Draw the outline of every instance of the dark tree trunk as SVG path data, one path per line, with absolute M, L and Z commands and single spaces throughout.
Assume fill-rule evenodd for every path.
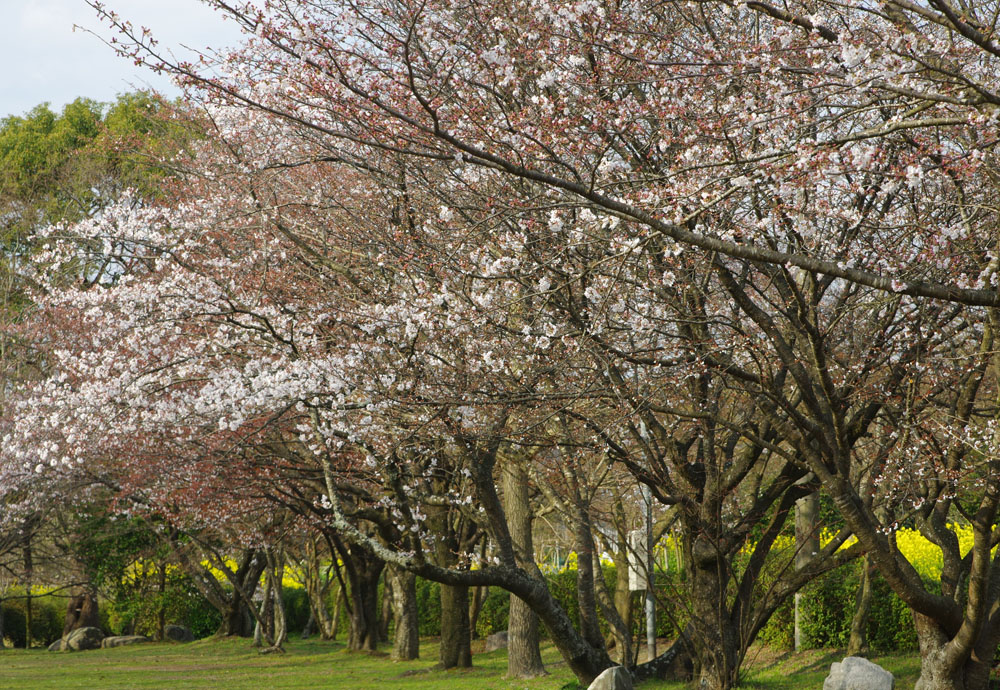
M 539 622 L 537 614 L 522 600 L 511 593 L 509 607 L 508 636 L 508 678 L 517 679 L 537 677 L 546 673 L 539 651 Z M 512 459 L 504 465 L 503 488 L 508 525 L 515 553 L 522 567 L 529 568 L 533 561 L 532 521 L 528 490 L 528 476 L 520 459 Z
M 472 667 L 471 645 L 471 634 L 469 612 L 469 587 L 465 585 L 441 583 L 440 590 L 441 616 L 440 666 L 445 669 L 456 667 Z M 437 538 L 434 547 L 435 560 L 439 566 L 454 568 L 458 563 L 458 554 L 460 543 L 458 529 L 452 523 L 453 515 L 448 507 L 437 507 L 431 515 L 431 528 L 435 531 Z
M 595 591 L 593 558 L 594 550 L 590 519 L 585 506 L 578 506 L 578 517 L 576 526 L 577 578 L 577 591 L 581 633 L 585 641 L 594 648 L 603 648 L 605 643 L 599 624 Z
M 871 571 L 868 557 L 866 556 L 862 559 L 861 570 L 861 579 L 857 593 L 854 613 L 852 619 L 847 655 L 867 657 L 870 651 L 867 632 L 872 602 L 871 583 Z
M 31 596 L 33 570 L 31 540 L 29 535 L 24 542 L 24 552 L 26 605 L 25 614 L 25 648 L 30 649 L 32 642 L 32 594 Z
M 347 648 L 353 651 L 376 651 L 379 639 L 378 630 L 378 582 L 386 563 L 361 547 L 351 545 L 342 552 L 349 581 L 349 630 Z
M 159 584 L 159 591 L 161 599 L 161 604 L 158 609 L 157 614 L 157 627 L 155 640 L 163 641 L 165 637 L 166 611 L 166 599 L 165 595 L 166 589 L 166 563 L 160 563 Z
M 387 570 L 387 579 L 392 581 L 392 600 L 395 625 L 394 632 L 393 649 L 391 654 L 392 660 L 411 660 L 419 657 L 419 625 L 415 586 L 416 576 L 412 573 L 390 566 Z
M 70 597 L 62 635 L 66 636 L 73 631 L 85 627 L 100 627 L 98 604 L 95 593 L 88 590 L 81 594 Z
M 446 585 L 442 584 L 440 588 L 441 612 L 441 629 L 440 666 L 445 669 L 457 667 L 467 668 L 472 666 L 469 609 L 469 587 L 461 585 Z
M 738 627 L 730 618 L 726 595 L 729 579 L 728 563 L 705 534 L 692 539 L 687 561 L 691 595 L 692 623 L 689 627 L 694 645 L 697 681 L 700 690 L 728 690 L 736 685 L 741 658 Z
M 247 609 L 248 604 L 238 592 L 233 592 L 217 634 L 223 636 L 251 637 L 253 633 L 253 619 Z
M 481 613 L 483 603 L 488 593 L 488 587 L 477 586 L 472 589 L 472 593 L 470 605 L 470 631 L 471 639 L 475 640 L 479 639 L 479 634 L 477 628 L 478 619 Z

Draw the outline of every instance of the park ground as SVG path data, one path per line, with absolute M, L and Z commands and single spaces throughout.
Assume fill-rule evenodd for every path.
M 208 639 L 189 644 L 155 643 L 76 653 L 53 653 L 42 650 L 3 650 L 0 654 L 0 688 L 40 690 L 74 688 L 113 690 L 163 689 L 260 690 L 322 689 L 351 690 L 571 690 L 579 687 L 551 644 L 542 651 L 550 676 L 526 681 L 505 681 L 506 650 L 475 654 L 473 669 L 443 671 L 433 668 L 438 653 L 436 640 L 422 641 L 422 660 L 392 663 L 386 654 L 347 653 L 340 643 L 296 639 L 289 642 L 286 653 L 261 655 L 244 639 Z M 820 688 L 832 662 L 842 659 L 843 650 L 811 650 L 801 653 L 781 652 L 761 647 L 750 652 L 743 688 L 761 690 Z M 915 654 L 874 658 L 897 676 L 896 690 L 911 690 L 920 666 Z M 682 690 L 682 683 L 650 682 L 642 685 L 643 690 Z

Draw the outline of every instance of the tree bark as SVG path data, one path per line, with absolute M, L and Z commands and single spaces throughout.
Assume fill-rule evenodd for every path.
M 348 637 L 347 648 L 352 651 L 376 651 L 378 643 L 378 584 L 385 562 L 361 547 L 354 545 L 349 545 L 340 549 L 349 581 L 349 595 L 350 605 L 348 609 L 350 627 Z
M 384 572 L 381 602 L 379 613 L 377 629 L 380 642 L 389 642 L 389 630 L 393 617 L 393 583 L 391 579 L 388 575 L 388 571 Z
M 463 585 L 441 585 L 441 629 L 440 666 L 445 669 L 457 667 L 472 667 L 469 616 L 469 604 L 468 587 Z
M 441 618 L 440 667 L 446 669 L 457 667 L 472 667 L 471 645 L 471 635 L 469 613 L 469 586 L 465 584 L 450 584 L 442 582 L 440 588 Z M 458 555 L 460 540 L 458 531 L 452 523 L 453 516 L 449 508 L 444 506 L 434 508 L 430 515 L 431 527 L 438 537 L 434 545 L 434 555 L 438 566 L 453 568 L 458 564 Z
M 510 594 L 508 630 L 508 678 L 515 679 L 531 678 L 547 674 L 541 659 L 539 645 L 539 618 L 526 603 L 514 594 Z M 533 563 L 532 521 L 528 490 L 528 476 L 521 459 L 513 458 L 504 464 L 503 475 L 503 491 L 508 525 L 516 556 L 521 567 L 527 567 L 529 561 Z
M 796 501 L 795 508 L 795 532 L 796 542 L 795 565 L 796 570 L 804 568 L 808 564 L 819 549 L 819 542 L 817 533 L 819 502 L 818 493 L 813 493 Z M 797 592 L 794 596 L 794 650 L 801 651 L 803 643 L 802 626 L 801 593 Z
M 698 535 L 690 540 L 690 551 L 686 559 L 689 569 L 692 614 L 691 637 L 695 642 L 694 649 L 699 690 L 728 690 L 737 684 L 741 655 L 738 626 L 731 620 L 727 600 L 730 570 L 725 559 L 712 543 L 708 535 Z
M 397 661 L 415 659 L 419 657 L 419 625 L 415 583 L 417 577 L 412 573 L 394 566 L 390 566 L 387 570 L 387 580 L 392 580 L 392 597 L 394 621 L 395 621 L 393 647 L 391 658 Z
M 866 555 L 862 560 L 861 566 L 862 570 L 851 626 L 847 652 L 847 656 L 858 656 L 867 657 L 870 652 L 867 632 L 872 601 L 871 586 L 871 574 L 869 560 Z

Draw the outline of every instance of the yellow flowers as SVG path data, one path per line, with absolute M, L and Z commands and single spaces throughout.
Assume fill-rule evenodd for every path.
M 940 548 L 925 537 L 917 529 L 901 528 L 895 532 L 896 543 L 901 553 L 914 567 L 923 579 L 932 581 L 940 578 L 943 566 L 943 558 Z M 957 535 L 962 557 L 968 553 L 973 543 L 973 531 L 971 525 L 951 523 L 948 528 Z M 794 536 L 782 536 L 777 539 L 772 551 L 776 553 L 786 550 L 793 552 L 795 548 Z M 820 536 L 820 543 L 824 546 L 830 542 L 835 533 L 825 529 Z M 852 537 L 840 548 L 845 548 L 856 542 L 856 538 Z

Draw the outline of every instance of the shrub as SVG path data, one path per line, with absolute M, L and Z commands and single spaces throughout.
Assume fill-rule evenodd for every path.
M 484 638 L 496 632 L 508 629 L 510 595 L 507 591 L 497 587 L 491 587 L 483 600 L 479 616 L 476 625 L 476 633 L 480 638 Z
M 32 645 L 47 645 L 61 637 L 66 614 L 67 598 L 55 595 L 34 595 L 32 599 Z M 14 647 L 24 647 L 26 640 L 26 601 L 23 587 L 11 587 L 5 594 L 6 598 L 1 603 L 4 618 L 3 635 L 6 641 Z

